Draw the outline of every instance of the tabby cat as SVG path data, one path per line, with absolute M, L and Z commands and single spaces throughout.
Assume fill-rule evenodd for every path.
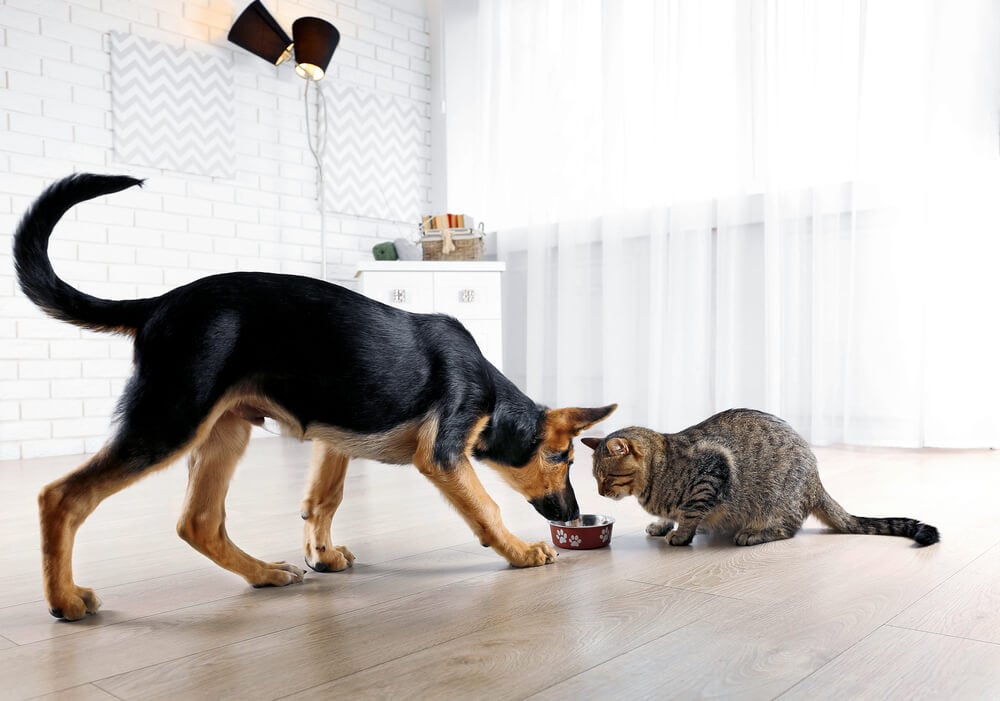
M 593 451 L 593 469 L 600 495 L 616 499 L 635 494 L 642 508 L 660 519 L 646 527 L 650 535 L 667 536 L 670 545 L 689 545 L 699 526 L 709 531 L 733 533 L 736 545 L 752 545 L 793 537 L 810 513 L 836 532 L 844 533 L 906 536 L 923 546 L 939 542 L 937 528 L 910 518 L 869 518 L 850 515 L 826 492 L 820 480 L 815 457 L 805 440 L 781 419 L 766 413 L 747 409 L 732 409 L 720 413 L 679 433 L 663 434 L 639 426 L 616 431 L 605 438 L 582 438 Z

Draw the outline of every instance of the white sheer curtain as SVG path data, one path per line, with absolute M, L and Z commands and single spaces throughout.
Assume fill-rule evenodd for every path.
M 505 280 L 505 369 L 532 397 L 550 404 L 620 402 L 614 425 L 637 423 L 674 431 L 729 406 L 751 406 L 781 414 L 816 443 L 957 446 L 1000 446 L 998 335 L 1000 208 L 1000 80 L 1000 6 L 991 2 L 674 1 L 560 2 L 479 0 L 476 90 L 450 99 L 472 100 L 479 118 L 461 126 L 470 156 L 467 172 L 448 172 L 472 193 L 462 205 L 499 230 L 499 247 L 509 271 Z

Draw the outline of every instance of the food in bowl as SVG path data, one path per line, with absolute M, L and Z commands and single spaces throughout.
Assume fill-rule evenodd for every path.
M 583 514 L 580 518 L 570 521 L 549 521 L 552 542 L 558 547 L 566 549 L 592 549 L 604 547 L 610 543 L 612 528 L 614 521 L 613 517 L 597 514 Z

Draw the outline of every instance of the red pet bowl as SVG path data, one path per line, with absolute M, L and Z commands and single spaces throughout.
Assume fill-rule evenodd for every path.
M 614 519 L 606 515 L 584 514 L 578 519 L 566 522 L 556 521 L 549 522 L 552 541 L 556 546 L 566 549 L 593 549 L 607 546 L 610 542 Z

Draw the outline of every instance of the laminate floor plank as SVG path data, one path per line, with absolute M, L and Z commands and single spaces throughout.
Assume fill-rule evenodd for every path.
M 0 651 L 0 678 L 14 679 L 7 691 L 26 698 L 112 677 L 133 669 L 142 669 L 206 652 L 210 658 L 244 642 L 291 630 L 318 621 L 321 628 L 331 618 L 440 588 L 443 583 L 462 580 L 498 570 L 495 559 L 445 549 L 422 555 L 415 563 L 399 563 L 391 570 L 359 567 L 343 572 L 311 577 L 302 584 L 270 589 L 237 588 L 238 594 L 214 601 L 141 618 L 130 618 L 114 624 L 102 624 L 103 613 L 76 623 L 48 622 L 71 631 L 67 634 Z M 147 697 L 147 690 L 136 697 Z
M 584 590 L 583 582 L 566 586 L 578 592 L 534 615 L 510 618 L 483 629 L 293 695 L 293 699 L 323 698 L 332 696 L 392 698 L 473 698 L 487 688 L 491 699 L 521 699 L 670 633 L 721 608 L 737 609 L 741 602 L 695 593 L 634 584 L 630 587 L 599 587 L 597 596 Z
M 1000 688 L 1000 645 L 884 625 L 842 655 L 780 697 L 782 701 L 826 699 L 997 699 Z
M 118 701 L 114 696 L 102 690 L 91 684 L 87 684 L 51 693 L 40 697 L 36 697 L 38 701 Z
M 734 696 L 743 699 L 773 699 L 820 669 L 885 624 L 887 620 L 918 596 L 919 587 L 910 593 L 895 586 L 886 586 L 865 592 L 857 588 L 853 592 L 843 591 L 839 596 L 807 592 L 776 604 L 739 601 L 737 606 L 721 606 L 708 615 L 662 637 L 620 655 L 538 693 L 533 699 L 617 698 L 660 699 Z
M 890 621 L 893 626 L 992 643 L 1000 645 L 1000 546 L 995 546 Z
M 943 543 L 939 547 L 919 548 L 903 538 L 844 535 L 823 532 L 801 534 L 793 539 L 740 548 L 729 546 L 699 548 L 697 542 L 691 552 L 677 557 L 667 550 L 655 565 L 627 575 L 633 580 L 758 602 L 780 602 L 805 591 L 839 591 L 845 588 L 854 590 L 886 575 L 890 581 L 906 578 L 919 580 L 919 586 L 926 591 L 941 584 L 971 562 L 996 541 L 996 535 L 990 534 L 959 544 L 953 542 Z
M 193 655 L 98 682 L 98 686 L 121 698 L 214 698 L 233 692 L 232 681 L 239 678 L 240 687 L 271 699 L 306 690 L 385 662 L 411 655 L 474 632 L 493 631 L 497 626 L 520 621 L 527 623 L 570 601 L 591 608 L 608 597 L 610 592 L 637 590 L 641 585 L 616 580 L 582 587 L 566 587 L 556 568 L 539 568 L 522 571 L 508 569 L 360 610 L 321 618 L 316 621 L 226 647 Z

